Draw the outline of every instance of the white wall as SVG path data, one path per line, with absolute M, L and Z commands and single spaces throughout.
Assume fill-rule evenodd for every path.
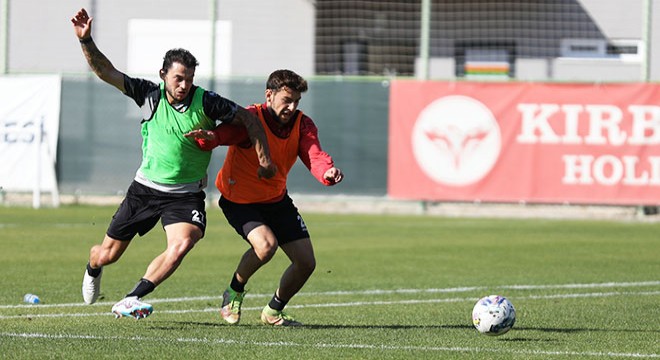
M 314 53 L 315 9 L 311 0 L 283 0 L 271 1 L 267 0 L 253 1 L 231 0 L 220 0 L 218 8 L 218 20 L 224 20 L 231 21 L 233 38 L 232 43 L 232 75 L 266 75 L 277 69 L 286 68 L 290 69 L 305 77 L 314 74 Z
M 92 5 L 96 5 L 93 26 L 93 36 L 100 49 L 118 69 L 128 72 L 129 53 L 129 20 L 134 19 L 173 19 L 169 29 L 176 32 L 179 20 L 211 21 L 211 0 L 123 0 L 101 1 L 60 0 L 54 1 L 32 0 L 9 0 L 9 42 L 8 66 L 11 73 L 59 72 L 66 73 L 83 73 L 89 70 L 72 29 L 70 19 L 81 6 L 92 12 Z M 264 76 L 276 69 L 286 67 L 308 76 L 314 73 L 314 7 L 311 1 L 303 0 L 217 0 L 217 20 L 230 21 L 232 30 L 231 63 L 231 74 Z M 132 74 L 156 76 L 164 53 L 150 55 L 157 58 L 158 66 L 150 70 L 148 74 Z M 219 60 L 228 54 L 217 54 Z M 198 42 L 199 38 L 190 41 Z
M 232 39 L 231 32 L 231 23 L 224 21 L 216 21 L 215 39 L 211 36 L 213 31 L 211 22 L 206 20 L 142 19 L 130 19 L 128 23 L 127 72 L 133 74 L 153 74 L 155 69 L 162 68 L 163 56 L 171 48 L 183 48 L 191 52 L 199 63 L 194 74 L 199 77 L 224 76 L 232 75 L 231 46 Z M 211 43 L 215 41 L 216 56 L 214 60 Z
M 625 0 L 625 8 L 629 11 L 621 11 L 624 2 L 620 0 L 578 0 L 594 21 L 606 37 L 612 39 L 640 39 L 642 36 L 642 10 L 644 0 Z

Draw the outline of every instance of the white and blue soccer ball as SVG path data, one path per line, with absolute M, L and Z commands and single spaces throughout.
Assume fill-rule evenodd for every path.
M 472 312 L 472 316 L 473 324 L 478 331 L 483 334 L 492 336 L 496 336 L 504 334 L 512 328 L 516 319 L 516 313 L 513 305 L 509 300 L 502 296 L 496 295 L 490 295 L 480 299 L 475 305 Z

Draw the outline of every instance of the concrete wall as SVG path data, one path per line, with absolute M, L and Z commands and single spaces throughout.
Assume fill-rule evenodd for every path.
M 275 1 L 261 0 L 253 1 L 231 0 L 219 0 L 218 19 L 231 21 L 233 26 L 232 33 L 235 37 L 232 42 L 232 74 L 241 76 L 270 74 L 274 69 L 288 68 L 306 77 L 314 74 L 314 44 L 315 10 L 311 0 L 279 0 Z
M 46 72 L 79 73 L 86 72 L 88 68 L 72 29 L 70 18 L 79 8 L 84 7 L 94 15 L 93 35 L 98 46 L 119 70 L 127 71 L 128 23 L 130 19 L 211 20 L 211 0 L 176 1 L 172 0 L 141 0 L 83 1 L 63 0 L 53 1 L 31 0 L 9 0 L 9 12 L 8 68 L 10 73 L 41 73 Z M 313 74 L 314 21 L 314 7 L 310 1 L 302 0 L 255 1 L 217 0 L 217 19 L 232 21 L 232 53 L 233 75 L 266 75 L 276 68 L 287 67 L 295 70 L 305 77 Z M 155 68 L 152 75 L 158 74 Z

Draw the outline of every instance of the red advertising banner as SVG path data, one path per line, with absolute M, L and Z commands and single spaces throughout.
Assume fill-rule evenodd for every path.
M 644 205 L 660 205 L 660 86 L 653 84 L 609 84 L 605 85 L 516 83 L 428 82 L 398 80 L 392 82 L 390 93 L 388 195 L 394 198 L 440 201 L 464 201 Z

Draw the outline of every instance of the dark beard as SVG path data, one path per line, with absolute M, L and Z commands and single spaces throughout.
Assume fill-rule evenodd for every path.
M 282 121 L 280 117 L 279 114 L 276 113 L 272 107 L 268 107 L 268 110 L 271 115 L 277 124 L 281 126 L 285 126 L 287 124 L 283 122 Z

